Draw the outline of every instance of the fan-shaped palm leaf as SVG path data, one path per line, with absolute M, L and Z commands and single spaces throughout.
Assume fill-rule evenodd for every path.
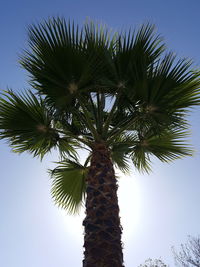
M 136 81 L 132 88 L 124 88 L 124 92 L 118 101 L 117 106 L 112 118 L 111 125 L 113 125 L 115 136 L 118 131 L 127 130 L 138 130 L 142 128 L 154 128 L 155 132 L 159 129 L 164 127 L 187 128 L 187 121 L 185 120 L 185 116 L 187 109 L 200 103 L 199 96 L 199 73 L 190 70 L 191 61 L 185 60 L 181 60 L 175 64 L 174 62 L 175 58 L 171 53 L 165 56 L 162 61 L 157 63 L 156 66 L 146 70 L 146 76 Z M 108 134 L 112 135 L 113 131 Z
M 159 135 L 155 135 L 155 133 L 151 131 L 144 133 L 142 137 L 138 137 L 138 144 L 133 147 L 133 152 L 131 152 L 131 157 L 133 162 L 135 166 L 138 170 L 143 171 L 149 172 L 151 169 L 151 161 L 150 159 L 152 155 L 156 157 L 163 162 L 170 162 L 176 159 L 181 158 L 185 156 L 191 156 L 193 152 L 192 148 L 187 144 L 184 139 L 187 135 L 187 133 L 176 130 L 165 130 Z
M 38 25 L 34 25 L 29 28 L 29 50 L 24 51 L 24 53 L 21 57 L 21 65 L 31 73 L 32 85 L 42 94 L 46 95 L 49 103 L 58 108 L 62 108 L 66 111 L 75 105 L 75 99 L 80 92 L 88 91 L 89 87 L 91 91 L 96 91 L 97 80 L 103 79 L 102 74 L 107 61 L 106 59 L 109 42 L 109 36 L 102 30 L 97 28 L 91 23 L 87 24 L 81 29 L 73 23 L 67 22 L 63 19 L 58 18 L 56 19 L 52 19 Z
M 58 163 L 59 165 L 55 169 L 51 171 L 52 181 L 52 191 L 53 200 L 54 198 L 56 204 L 61 207 L 68 210 L 71 214 L 77 212 L 81 205 L 85 197 L 85 193 L 86 187 L 85 180 L 87 173 L 87 168 L 83 166 L 79 163 L 76 161 L 65 160 L 63 161 Z
M 34 154 L 34 156 L 39 156 L 43 157 L 45 153 L 46 153 L 57 144 L 59 137 L 57 133 L 51 126 L 51 118 L 48 113 L 45 107 L 41 98 L 37 99 L 33 93 L 29 92 L 19 95 L 16 94 L 11 91 L 9 91 L 3 95 L 5 96 L 0 98 L 0 129 L 4 129 L 0 133 L 0 138 L 5 138 L 9 141 L 11 146 L 15 152 L 20 152 L 28 151 Z
M 116 48 L 114 52 L 113 60 L 114 60 L 118 76 L 119 87 L 126 88 L 133 87 L 136 81 L 141 80 L 145 77 L 150 64 L 155 61 L 164 50 L 164 45 L 161 38 L 159 36 L 155 36 L 155 27 L 149 24 L 141 26 L 137 33 L 129 31 L 129 33 L 119 35 L 116 42 Z
M 67 24 L 64 19 L 58 19 L 60 18 L 46 21 L 38 25 L 34 25 L 29 28 L 29 44 L 30 50 L 24 51 L 24 55 L 21 58 L 21 65 L 30 72 L 33 86 L 38 90 L 40 94 L 48 95 L 48 101 L 56 107 L 67 108 L 74 104 L 74 95 L 76 95 L 78 90 L 82 89 L 88 82 L 91 83 L 91 72 L 88 71 L 88 61 L 82 50 L 82 31 L 79 30 L 78 26 L 69 23 Z
M 130 154 L 137 143 L 137 138 L 136 131 L 134 135 L 134 133 L 130 134 L 126 134 L 119 136 L 111 146 L 111 156 L 113 161 L 117 168 L 118 168 L 123 172 L 127 174 L 130 168 Z

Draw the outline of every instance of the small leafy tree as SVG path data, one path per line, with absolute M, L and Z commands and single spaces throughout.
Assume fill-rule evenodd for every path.
M 174 256 L 175 262 L 177 266 L 186 267 L 192 267 L 197 266 L 195 267 L 200 267 L 200 236 L 196 237 L 188 236 L 188 239 L 186 243 L 185 244 L 181 244 L 181 249 L 178 251 L 176 251 L 173 247 L 172 249 Z
M 145 264 L 141 264 L 137 267 L 169 267 L 169 265 L 167 265 L 160 259 L 154 259 L 154 260 L 150 258 L 151 259 L 147 259 L 144 263 Z

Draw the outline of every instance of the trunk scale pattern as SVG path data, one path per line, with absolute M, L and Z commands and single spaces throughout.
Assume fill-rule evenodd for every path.
M 120 224 L 119 211 L 117 192 L 117 184 L 112 162 L 108 148 L 102 143 L 95 143 L 91 160 L 91 164 L 89 168 L 88 176 L 86 181 L 87 185 L 86 212 L 86 216 L 83 222 L 85 229 L 84 245 L 85 249 L 84 254 L 83 267 L 124 267 L 123 262 L 122 244 L 121 239 L 122 228 Z

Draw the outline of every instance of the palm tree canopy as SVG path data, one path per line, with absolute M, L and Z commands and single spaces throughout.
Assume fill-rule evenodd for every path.
M 0 99 L 0 137 L 8 140 L 14 151 L 20 153 L 26 151 L 42 158 L 45 154 L 53 149 L 57 148 L 60 153 L 61 161 L 56 169 L 52 171 L 53 183 L 52 194 L 57 203 L 63 207 L 67 207 L 74 212 L 84 198 L 85 188 L 85 177 L 93 146 L 95 142 L 104 142 L 111 152 L 112 159 L 115 165 L 123 171 L 128 171 L 131 160 L 136 168 L 149 172 L 152 154 L 165 163 L 193 153 L 186 141 L 188 123 L 185 116 L 191 107 L 200 104 L 199 73 L 191 69 L 192 62 L 185 59 L 177 61 L 174 53 L 165 53 L 165 46 L 161 37 L 155 34 L 154 26 L 147 24 L 140 27 L 138 31 L 130 31 L 123 33 L 113 33 L 104 26 L 98 26 L 93 23 L 87 23 L 81 28 L 60 18 L 53 18 L 37 25 L 32 25 L 28 30 L 28 49 L 24 51 L 19 63 L 30 73 L 30 81 L 35 93 L 28 91 L 22 94 L 17 94 L 12 91 L 4 92 Z M 88 157 L 84 165 L 79 164 L 77 149 L 88 149 Z

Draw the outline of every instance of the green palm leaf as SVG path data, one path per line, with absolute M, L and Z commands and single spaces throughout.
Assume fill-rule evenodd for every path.
M 135 80 L 131 87 L 124 88 L 124 92 L 120 95 L 115 113 L 114 114 L 111 123 L 115 129 L 116 134 L 118 126 L 120 131 L 122 127 L 126 130 L 126 124 L 128 130 L 139 130 L 142 128 L 154 128 L 156 133 L 160 128 L 167 127 L 184 128 L 186 129 L 188 125 L 185 116 L 188 110 L 192 106 L 199 105 L 200 102 L 199 97 L 199 72 L 191 71 L 190 67 L 191 65 L 191 61 L 183 59 L 175 63 L 175 56 L 171 53 L 169 53 L 161 60 L 156 63 L 152 61 L 152 66 L 149 66 L 144 77 Z M 130 120 L 133 123 L 130 125 Z
M 113 161 L 117 168 L 119 168 L 122 172 L 127 173 L 129 172 L 130 168 L 130 154 L 133 150 L 133 148 L 137 143 L 137 138 L 135 134 L 125 134 L 120 136 L 119 136 L 111 146 L 111 156 Z
M 82 31 L 79 30 L 78 26 L 69 23 L 67 24 L 64 19 L 58 19 L 60 18 L 46 21 L 38 25 L 34 25 L 29 28 L 29 44 L 30 50 L 26 50 L 20 61 L 23 67 L 31 73 L 31 84 L 38 90 L 40 94 L 48 95 L 48 101 L 55 106 L 60 107 L 67 108 L 67 106 L 75 104 L 74 97 L 80 89 L 87 85 L 88 80 L 91 84 L 91 80 L 88 63 L 86 56 L 82 50 Z
M 113 60 L 115 64 L 116 70 L 118 77 L 118 85 L 123 88 L 125 88 L 129 91 L 135 85 L 136 81 L 144 79 L 150 64 L 155 61 L 164 50 L 164 44 L 162 44 L 162 40 L 159 36 L 155 36 L 155 27 L 149 24 L 141 26 L 139 30 L 135 33 L 130 31 L 124 35 L 120 34 L 117 39 L 116 44 L 116 48 L 114 53 Z
M 124 145 L 114 145 L 112 151 L 111 156 L 112 160 L 116 167 L 124 173 L 128 173 L 130 168 L 129 165 L 129 159 L 126 154 L 126 146 Z
M 184 138 L 188 135 L 187 132 L 183 132 L 176 130 L 165 130 L 159 135 L 155 135 L 153 131 L 146 132 L 143 136 L 138 139 L 138 144 L 133 147 L 133 152 L 131 152 L 131 157 L 134 164 L 136 168 L 140 171 L 144 171 L 149 172 L 151 169 L 151 161 L 150 159 L 152 155 L 156 157 L 163 162 L 167 162 L 168 163 L 176 159 L 179 159 L 185 156 L 192 156 L 193 152 L 192 148 L 188 145 Z
M 65 112 L 75 106 L 77 96 L 81 93 L 92 91 L 96 91 L 97 83 L 100 79 L 103 79 L 102 75 L 107 64 L 108 49 L 109 43 L 109 35 L 104 32 L 101 28 L 97 29 L 93 23 L 88 23 L 81 29 L 73 23 L 67 22 L 63 19 L 58 18 L 54 18 L 39 24 L 31 26 L 29 29 L 29 50 L 25 50 L 21 58 L 20 62 L 23 67 L 31 73 L 31 83 L 38 92 L 46 96 L 46 101 L 55 107 L 65 109 Z
M 177 62 L 175 62 L 175 56 L 171 53 L 167 54 L 162 61 L 158 62 L 153 71 L 149 71 L 148 76 L 146 82 L 146 86 L 148 86 L 148 94 L 146 97 L 146 101 L 148 105 L 152 105 L 159 108 L 163 106 L 168 110 L 176 111 L 180 111 L 184 108 L 187 108 L 192 105 L 199 105 L 199 98 L 198 94 L 199 86 L 199 74 L 197 71 L 196 73 L 190 69 L 192 62 L 189 60 L 184 59 Z
M 82 204 L 85 198 L 85 194 L 86 188 L 85 180 L 87 173 L 87 168 L 82 165 L 76 161 L 65 160 L 61 162 L 60 161 L 58 167 L 51 171 L 52 181 L 52 191 L 51 189 L 53 199 L 54 199 L 56 204 L 61 207 L 68 210 L 69 213 L 74 213 L 78 211 Z
M 4 138 L 8 140 L 14 152 L 21 153 L 25 151 L 29 151 L 31 153 L 35 156 L 40 156 L 41 158 L 57 144 L 59 137 L 55 130 L 51 126 L 51 122 L 52 120 L 47 111 L 41 98 L 36 98 L 33 93 L 29 91 L 24 94 L 18 95 L 11 91 L 9 91 L 0 98 L 0 138 Z

